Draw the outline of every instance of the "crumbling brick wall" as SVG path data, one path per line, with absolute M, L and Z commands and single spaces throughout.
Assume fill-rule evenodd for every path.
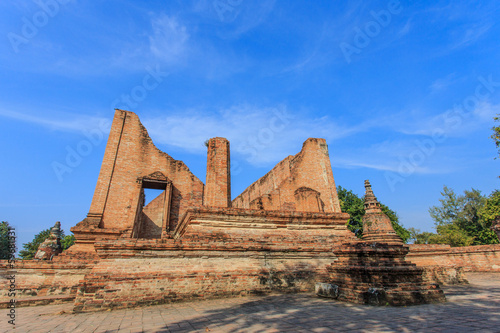
M 162 224 L 165 212 L 163 211 L 165 198 L 165 192 L 162 192 L 156 197 L 148 204 L 144 207 L 141 216 L 141 221 L 140 223 L 141 227 L 139 231 L 139 238 L 145 238 L 149 239 L 156 238 L 161 238 L 162 230 Z
M 407 257 L 408 260 L 420 266 L 451 267 L 463 267 L 464 271 L 485 272 L 500 272 L 500 244 L 459 247 L 450 247 L 449 245 L 435 244 L 411 244 L 410 251 Z
M 311 212 L 341 212 L 331 166 L 327 145 L 324 139 L 309 138 L 304 143 L 301 151 L 294 156 L 289 156 L 280 162 L 269 172 L 251 185 L 241 194 L 233 200 L 232 207 L 271 210 L 306 211 Z
M 230 166 L 230 145 L 228 139 L 217 137 L 209 140 L 207 144 L 208 148 L 207 157 L 207 168 L 206 183 L 204 195 L 204 205 L 211 207 L 231 207 L 231 189 Z
M 121 233 L 131 233 L 136 224 L 140 220 L 142 179 L 149 176 L 153 179 L 159 175 L 171 182 L 172 186 L 169 207 L 169 225 L 165 227 L 171 231 L 177 224 L 180 216 L 190 207 L 198 207 L 203 205 L 203 195 L 204 185 L 188 168 L 182 161 L 176 160 L 156 147 L 136 114 L 121 110 L 116 110 L 100 172 L 90 209 L 87 218 L 72 229 L 77 239 L 77 245 L 72 251 L 81 250 L 79 240 L 99 233 L 99 228 L 103 233 L 107 230 L 114 230 L 114 238 Z
M 16 291 L 15 300 L 25 300 L 33 297 L 62 296 L 75 296 L 78 284 L 91 270 L 98 260 L 91 260 L 80 259 L 76 260 L 56 261 L 22 260 L 16 261 L 14 274 L 8 269 L 9 265 L 7 260 L 0 260 L 0 303 L 5 303 L 14 297 L 9 297 L 9 281 L 8 276 L 15 275 Z

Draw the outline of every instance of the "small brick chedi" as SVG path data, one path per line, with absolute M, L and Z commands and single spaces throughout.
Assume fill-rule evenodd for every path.
M 62 252 L 61 241 L 61 225 L 59 221 L 50 229 L 50 234 L 48 238 L 44 239 L 46 240 L 40 244 L 35 255 L 35 259 L 42 260 L 51 260 L 55 256 L 56 256 Z
M 206 184 L 199 180 L 182 161 L 178 161 L 156 148 L 135 113 L 116 110 L 91 206 L 86 218 L 71 229 L 75 236 L 77 243 L 59 257 L 99 258 L 97 262 L 79 284 L 74 307 L 75 311 L 90 311 L 108 308 L 120 308 L 144 304 L 152 304 L 187 299 L 261 293 L 273 290 L 292 291 L 312 291 L 315 282 L 326 277 L 326 266 L 337 258 L 331 249 L 335 244 L 356 238 L 346 227 L 349 215 L 341 212 L 325 139 L 307 139 L 298 155 L 289 156 L 231 201 L 230 148 L 228 140 L 214 137 L 208 141 Z M 145 206 L 145 192 L 146 188 L 161 189 L 161 193 Z
M 395 306 L 443 302 L 445 301 L 445 296 L 437 284 L 429 282 L 423 275 L 424 269 L 404 259 L 410 248 L 404 245 L 400 237 L 395 233 L 390 220 L 381 210 L 380 205 L 374 195 L 368 179 L 365 183 L 365 214 L 363 218 L 363 241 L 348 242 L 336 245 L 333 250 L 339 259 L 328 267 L 329 276 L 327 288 L 322 284 L 317 288 L 319 292 L 327 292 L 326 296 L 335 298 L 339 300 L 372 305 L 391 305 Z

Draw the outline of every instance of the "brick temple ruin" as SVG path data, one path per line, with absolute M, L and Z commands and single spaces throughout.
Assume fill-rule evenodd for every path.
M 156 148 L 137 115 L 128 111 L 116 110 L 92 202 L 86 218 L 71 229 L 77 239 L 74 246 L 49 260 L 20 260 L 16 265 L 19 294 L 26 306 L 54 302 L 73 301 L 75 311 L 91 311 L 193 299 L 267 293 L 272 291 L 291 292 L 311 292 L 318 282 L 338 286 L 336 298 L 361 303 L 374 303 L 355 291 L 364 288 L 373 293 L 374 288 L 387 290 L 388 304 L 399 305 L 445 301 L 437 283 L 462 282 L 461 271 L 487 271 L 500 272 L 500 245 L 457 248 L 441 245 L 404 245 L 378 210 L 376 199 L 367 202 L 365 239 L 359 240 L 347 228 L 349 214 L 341 212 L 326 140 L 309 138 L 296 155 L 287 157 L 231 201 L 230 144 L 225 138 L 211 138 L 207 145 L 207 171 L 205 184 L 192 173 L 186 165 Z M 161 193 L 146 205 L 144 189 L 159 189 Z M 1 274 L 6 274 L 7 263 L 0 261 Z M 0 305 L 7 301 L 7 295 L 1 294 Z

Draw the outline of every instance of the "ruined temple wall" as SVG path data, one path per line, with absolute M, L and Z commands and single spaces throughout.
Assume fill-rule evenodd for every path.
M 226 256 L 222 253 L 215 257 L 204 257 L 205 253 L 198 253 L 196 257 L 151 258 L 145 260 L 141 258 L 113 259 L 100 262 L 91 273 L 86 276 L 85 285 L 81 285 L 75 303 L 74 311 L 93 311 L 111 308 L 126 308 L 144 304 L 150 305 L 184 300 L 201 299 L 268 293 L 272 291 L 301 292 L 314 290 L 314 281 L 325 274 L 324 268 L 335 258 L 293 258 L 266 256 L 258 257 L 256 253 L 249 252 L 241 256 Z M 110 271 L 116 272 L 108 278 Z
M 90 272 L 92 267 L 98 261 L 88 260 L 79 260 L 59 262 L 55 261 L 19 260 L 15 262 L 15 273 L 7 269 L 8 265 L 7 260 L 0 260 L 0 302 L 6 302 L 13 298 L 8 296 L 9 290 L 8 286 L 9 280 L 5 278 L 14 274 L 16 286 L 16 300 L 30 299 L 31 297 L 62 296 L 72 296 L 76 295 L 78 283 Z
M 171 239 L 155 240 L 140 240 L 124 239 L 98 243 L 97 248 L 103 259 L 87 274 L 79 287 L 79 293 L 75 302 L 75 311 L 91 311 L 112 308 L 123 308 L 145 304 L 154 304 L 184 300 L 263 293 L 274 291 L 296 292 L 313 290 L 315 281 L 322 278 L 326 273 L 325 267 L 336 259 L 333 253 L 327 250 L 329 242 L 321 242 L 319 247 L 291 242 L 283 244 L 275 239 L 262 240 L 267 244 L 261 244 L 249 234 L 242 238 L 241 232 L 234 238 L 229 239 L 215 234 L 215 230 L 199 230 L 207 235 L 213 233 L 212 237 L 197 237 L 197 230 L 190 230 L 192 237 L 184 237 L 180 240 Z
M 231 189 L 230 166 L 230 145 L 228 139 L 217 137 L 211 139 L 208 141 L 207 164 L 206 185 L 204 195 L 204 205 L 214 207 L 231 207 Z
M 103 240 L 96 242 L 95 247 L 101 260 L 85 278 L 79 288 L 80 292 L 75 302 L 75 311 L 85 311 L 159 303 L 200 298 L 208 298 L 255 293 L 264 293 L 276 290 L 288 292 L 312 291 L 315 282 L 322 279 L 326 273 L 326 266 L 337 258 L 332 250 L 333 244 L 356 238 L 345 226 L 349 214 L 341 213 L 307 213 L 237 209 L 230 208 L 203 207 L 189 210 L 170 238 L 158 239 L 131 239 Z
M 320 193 L 320 198 L 324 205 L 323 212 L 340 212 L 340 208 L 328 152 L 328 148 L 324 139 L 316 139 L 310 138 L 304 142 L 301 152 L 293 156 L 289 156 L 276 165 L 271 171 L 251 185 L 236 198 L 232 202 L 232 207 L 245 208 L 250 208 L 253 201 L 266 196 L 270 196 L 273 202 L 272 207 L 279 210 L 296 210 L 296 205 L 295 190 L 304 187 L 310 188 Z
M 139 232 L 139 238 L 160 238 L 162 232 L 163 212 L 165 201 L 165 192 L 163 191 L 155 198 L 148 204 L 143 208 L 141 219 L 141 229 Z
M 500 244 L 460 247 L 450 247 L 449 245 L 429 244 L 410 245 L 410 252 L 406 258 L 419 266 L 457 267 L 463 267 L 464 271 L 483 272 L 500 272 Z
M 269 172 L 251 185 L 237 197 L 232 202 L 232 207 L 243 208 L 250 208 L 250 203 L 254 200 L 265 195 L 270 195 L 272 198 L 272 209 L 268 210 L 280 210 L 282 202 L 286 202 L 286 197 L 281 198 L 281 193 L 280 189 L 285 186 L 285 182 L 290 176 L 290 162 L 293 157 L 289 156 L 280 162 Z
M 178 219 L 189 206 L 201 206 L 203 202 L 203 183 L 195 176 L 191 172 L 183 162 L 175 160 L 167 154 L 156 148 L 136 114 L 126 111 L 116 110 L 115 116 L 94 196 L 89 214 L 103 214 L 100 227 L 107 228 L 115 228 L 124 230 L 132 227 L 135 222 L 141 185 L 137 183 L 137 179 L 158 171 L 161 172 L 173 182 L 171 213 L 170 218 L 173 227 L 177 223 Z

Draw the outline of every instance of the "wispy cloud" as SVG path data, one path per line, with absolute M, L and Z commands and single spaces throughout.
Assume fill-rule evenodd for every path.
M 232 150 L 252 164 L 261 165 L 276 162 L 291 154 L 295 154 L 303 141 L 310 137 L 321 137 L 331 141 L 346 137 L 364 130 L 364 125 L 348 126 L 328 117 L 309 117 L 304 114 L 289 109 L 284 105 L 272 107 L 261 107 L 249 105 L 238 105 L 215 112 L 210 112 L 199 110 L 184 111 L 173 115 L 144 119 L 144 123 L 154 141 L 158 143 L 173 146 L 194 153 L 205 154 L 204 141 L 212 137 L 221 136 L 228 138 L 231 143 Z
M 451 50 L 469 46 L 475 43 L 493 27 L 492 23 L 486 22 L 488 23 L 478 23 L 469 25 L 453 42 L 449 47 Z
M 457 77 L 456 73 L 451 73 L 445 77 L 437 79 L 431 84 L 429 88 L 430 88 L 431 92 L 434 93 L 439 92 L 446 89 L 450 86 L 462 80 L 462 79 Z
M 158 59 L 163 62 L 170 64 L 181 61 L 187 49 L 187 43 L 190 36 L 185 25 L 181 24 L 177 18 L 163 14 L 152 18 L 152 34 L 149 38 L 150 50 L 153 55 Z
M 408 19 L 405 25 L 400 29 L 398 33 L 398 37 L 402 37 L 408 34 L 410 31 L 412 27 L 412 22 L 411 18 L 409 19 Z
M 340 158 L 333 161 L 333 166 L 339 168 L 351 169 L 362 168 L 372 169 L 376 170 L 383 171 L 399 172 L 399 161 L 384 161 L 386 162 L 373 161 L 373 163 L 364 162 L 354 158 L 350 159 Z M 435 174 L 446 173 L 442 170 L 438 170 L 434 169 L 428 167 L 416 166 L 414 172 L 416 174 Z M 369 160 L 372 156 L 367 156 L 362 160 Z M 450 170 L 445 171 L 449 172 Z
M 106 118 L 93 116 L 76 116 L 73 114 L 62 114 L 60 118 L 50 117 L 42 117 L 14 111 L 0 109 L 0 117 L 4 117 L 45 127 L 51 130 L 55 130 L 69 132 L 79 132 L 92 130 L 97 128 L 101 130 L 109 130 L 111 120 Z
M 245 104 L 236 105 L 215 111 L 201 108 L 164 112 L 165 116 L 141 117 L 143 122 L 155 144 L 166 151 L 177 149 L 194 154 L 203 155 L 207 152 L 203 142 L 212 137 L 225 137 L 229 139 L 234 156 L 257 166 L 269 166 L 290 155 L 296 154 L 303 141 L 310 137 L 325 138 L 330 145 L 335 167 L 348 168 L 366 168 L 378 170 L 397 172 L 402 160 L 418 148 L 418 141 L 425 137 L 431 137 L 437 129 L 449 137 L 464 137 L 484 128 L 500 110 L 500 105 L 483 102 L 463 120 L 460 128 L 453 127 L 448 124 L 445 115 L 449 110 L 437 115 L 424 115 L 421 111 L 393 114 L 389 117 L 385 116 L 373 117 L 366 121 L 355 124 L 350 124 L 328 116 L 313 116 L 308 112 L 293 110 L 285 105 L 267 106 L 260 106 Z M 65 114 L 49 117 L 41 117 L 13 111 L 0 110 L 0 116 L 42 126 L 49 129 L 70 132 L 81 132 L 103 127 L 103 122 L 108 129 L 111 120 L 96 116 L 76 116 Z M 421 174 L 446 173 L 454 170 L 453 166 L 434 158 L 427 158 L 424 164 L 415 166 L 414 173 Z M 458 148 L 440 145 L 441 156 L 448 155 L 447 159 L 453 158 L 453 150 Z M 336 143 L 352 140 L 355 135 L 356 139 L 347 146 Z M 385 135 L 380 137 L 373 133 L 383 130 Z M 400 137 L 394 137 L 394 133 L 400 133 Z
M 494 115 L 500 112 L 500 104 L 493 104 L 488 101 L 480 101 L 473 110 L 465 110 L 463 106 L 458 104 L 454 107 L 439 113 L 430 113 L 424 109 L 413 109 L 391 114 L 390 116 L 381 117 L 377 119 L 377 123 L 380 127 L 384 128 L 407 135 L 433 136 L 437 131 L 449 137 L 464 137 L 482 129 L 490 123 L 491 123 Z

